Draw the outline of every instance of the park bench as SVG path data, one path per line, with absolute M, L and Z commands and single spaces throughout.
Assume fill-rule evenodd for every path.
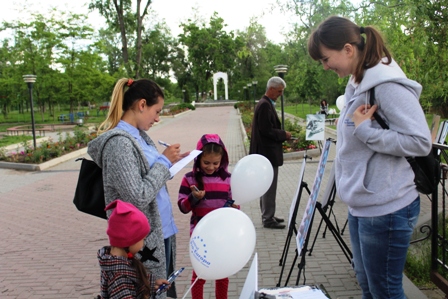
M 325 123 L 330 125 L 334 125 L 337 118 L 326 118 L 325 121 Z
M 22 126 L 18 126 L 18 127 L 7 128 L 6 130 L 8 134 L 9 135 L 14 136 L 25 135 L 26 133 L 31 134 L 32 134 L 32 129 L 28 128 L 23 128 Z M 36 135 L 43 136 L 45 136 L 45 132 L 48 131 L 53 131 L 52 129 L 42 128 L 35 128 L 34 132 L 35 130 Z

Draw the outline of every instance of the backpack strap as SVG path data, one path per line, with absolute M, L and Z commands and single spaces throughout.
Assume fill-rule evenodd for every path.
M 389 129 L 389 127 L 385 122 L 381 116 L 375 111 L 373 115 L 375 119 L 380 125 L 383 129 Z M 374 104 L 375 97 L 374 86 L 370 91 L 370 106 L 373 106 Z

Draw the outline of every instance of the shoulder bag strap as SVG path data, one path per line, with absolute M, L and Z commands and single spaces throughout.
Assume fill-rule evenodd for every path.
M 380 125 L 383 129 L 389 129 L 389 127 L 377 112 L 376 110 L 373 115 L 376 120 Z M 374 89 L 373 87 L 370 91 L 370 106 L 372 106 L 374 105 L 375 95 Z

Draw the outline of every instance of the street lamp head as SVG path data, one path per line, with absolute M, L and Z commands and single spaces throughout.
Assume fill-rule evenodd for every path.
M 278 73 L 286 73 L 288 68 L 288 66 L 286 65 L 276 65 L 278 66 L 274 66 L 275 71 Z
M 185 91 L 185 89 L 182 89 L 183 94 Z
M 250 87 L 253 85 L 250 83 L 248 83 L 247 86 Z
M 23 79 L 25 83 L 35 83 L 36 79 L 37 76 L 35 75 L 28 74 L 30 75 L 23 75 Z
M 257 85 L 258 82 L 257 81 L 253 81 L 252 83 L 253 85 Z
M 246 85 L 245 87 L 244 85 L 243 89 L 247 89 Z

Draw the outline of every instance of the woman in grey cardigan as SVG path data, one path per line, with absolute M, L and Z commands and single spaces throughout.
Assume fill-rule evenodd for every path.
M 151 232 L 145 239 L 145 244 L 142 250 L 137 255 L 148 270 L 158 279 L 167 278 L 167 272 L 174 268 L 175 254 L 175 235 L 177 231 L 174 221 L 170 199 L 166 187 L 166 183 L 170 178 L 169 168 L 182 157 L 179 144 L 174 144 L 165 148 L 162 154 L 158 153 L 154 143 L 146 133 L 154 123 L 159 121 L 159 116 L 164 104 L 164 94 L 160 87 L 153 81 L 146 79 L 136 80 L 123 78 L 116 83 L 112 96 L 110 109 L 107 118 L 100 126 L 98 131 L 101 135 L 88 144 L 88 153 L 102 170 L 106 205 L 117 199 L 132 203 L 145 214 L 151 226 Z M 175 291 L 172 287 L 169 296 L 176 297 Z

